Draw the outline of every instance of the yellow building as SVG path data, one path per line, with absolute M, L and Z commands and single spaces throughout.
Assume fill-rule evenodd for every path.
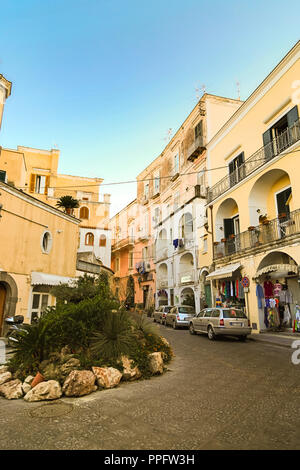
M 200 253 L 199 262 L 205 269 L 203 283 L 211 283 L 214 305 L 217 297 L 231 305 L 245 305 L 253 327 L 253 333 L 272 327 L 294 327 L 297 317 L 297 306 L 300 302 L 299 274 L 300 256 L 300 167 L 299 163 L 300 149 L 299 105 L 300 101 L 300 42 L 298 42 L 208 143 L 207 148 L 207 169 L 220 168 L 208 173 L 208 223 L 209 249 L 206 255 Z M 245 277 L 249 279 L 249 287 L 243 290 L 238 283 Z
M 0 153 L 0 169 L 2 173 L 2 177 L 7 183 L 16 187 L 48 204 L 55 206 L 61 196 L 69 195 L 79 201 L 79 207 L 71 213 L 76 217 L 81 219 L 78 246 L 78 252 L 93 252 L 103 265 L 110 267 L 110 252 L 111 248 L 110 233 L 108 226 L 109 219 L 110 199 L 110 194 L 100 195 L 100 190 L 103 179 L 69 175 L 57 173 L 60 154 L 58 149 L 44 150 L 19 146 L 16 150 L 1 148 Z
M 5 316 L 23 315 L 26 323 L 39 316 L 45 307 L 55 304 L 55 299 L 50 293 L 51 287 L 74 278 L 76 274 L 77 245 L 79 220 L 5 183 L 0 181 L 0 336 L 3 331 Z

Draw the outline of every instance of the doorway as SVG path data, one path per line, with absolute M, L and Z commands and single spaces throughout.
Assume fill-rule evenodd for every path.
M 2 333 L 3 325 L 4 314 L 6 295 L 6 289 L 3 284 L 0 284 L 0 334 Z

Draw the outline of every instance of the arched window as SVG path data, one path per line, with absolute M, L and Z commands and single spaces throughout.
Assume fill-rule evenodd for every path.
M 90 232 L 86 234 L 85 239 L 85 245 L 92 246 L 94 245 L 94 235 Z
M 100 234 L 99 246 L 102 247 L 106 247 L 106 236 L 102 234 L 101 236 Z
M 82 219 L 88 219 L 89 217 L 89 209 L 86 207 L 81 207 L 80 209 L 79 218 Z

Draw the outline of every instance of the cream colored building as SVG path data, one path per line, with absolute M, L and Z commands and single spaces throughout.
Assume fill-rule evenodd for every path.
M 9 184 L 21 189 L 25 192 L 55 207 L 60 196 L 70 195 L 79 201 L 79 208 L 73 210 L 73 215 L 81 220 L 79 233 L 78 252 L 93 252 L 103 265 L 110 267 L 111 261 L 111 238 L 108 225 L 110 205 L 110 194 L 101 194 L 101 184 L 104 180 L 100 178 L 92 178 L 62 174 L 58 173 L 58 166 L 60 154 L 58 149 L 44 150 L 19 146 L 16 150 L 1 148 L 0 153 L 0 169 L 5 176 L 5 181 Z
M 67 282 L 75 278 L 76 272 L 77 244 L 79 220 L 5 183 L 0 182 L 0 318 L 0 335 L 4 328 L 4 317 L 22 314 L 27 323 L 39 316 L 44 308 L 55 304 L 55 299 L 50 293 L 51 287 L 62 282 Z
M 207 234 L 209 238 L 207 254 L 200 253 L 199 262 L 205 268 L 202 278 L 204 284 L 211 284 L 213 292 L 213 305 L 218 299 L 231 305 L 244 305 L 250 318 L 254 333 L 264 330 L 273 325 L 273 320 L 281 320 L 281 326 L 288 318 L 287 305 L 291 318 L 284 325 L 291 329 L 297 316 L 297 306 L 300 302 L 299 274 L 300 256 L 300 167 L 299 163 L 300 149 L 299 105 L 300 101 L 300 42 L 298 42 L 208 143 L 207 148 L 207 169 L 220 169 L 208 172 L 209 189 L 207 206 L 209 227 Z M 250 283 L 246 290 L 240 289 L 239 282 L 244 278 L 248 278 Z M 278 312 L 270 306 L 277 298 Z

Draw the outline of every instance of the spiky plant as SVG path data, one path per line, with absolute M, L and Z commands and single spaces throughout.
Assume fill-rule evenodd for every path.
M 74 209 L 79 207 L 79 201 L 76 199 L 69 195 L 64 195 L 66 196 L 61 196 L 59 200 L 57 201 L 56 206 L 60 208 L 64 208 L 66 213 L 68 213 L 72 214 L 74 210 Z
M 115 360 L 121 357 L 121 355 L 130 355 L 133 348 L 135 348 L 137 340 L 133 332 L 132 323 L 127 313 L 120 311 L 122 312 L 109 313 L 106 317 L 101 331 L 96 332 L 93 336 L 91 343 L 91 350 L 94 356 L 108 360 Z

